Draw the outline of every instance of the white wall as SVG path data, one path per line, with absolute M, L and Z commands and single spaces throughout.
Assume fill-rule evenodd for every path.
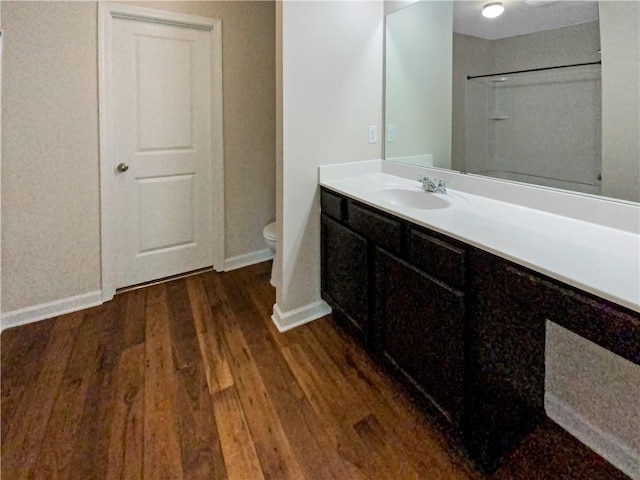
M 100 253 L 98 155 L 97 2 L 3 2 L 4 53 L 2 155 L 2 312 L 6 313 L 100 290 Z M 273 2 L 198 1 L 194 2 L 144 2 L 137 5 L 222 19 L 223 37 L 223 79 L 225 162 L 226 258 L 265 249 L 261 228 L 275 217 L 275 6 Z
M 384 0 L 384 14 L 385 16 L 396 11 L 406 7 L 421 0 Z
M 277 307 L 284 314 L 320 302 L 320 223 L 318 173 L 318 165 L 381 158 L 382 94 L 383 2 L 293 2 L 285 1 L 282 5 L 282 80 L 283 84 L 282 115 L 282 133 L 283 151 L 281 164 L 278 168 L 281 183 L 282 207 L 278 212 L 278 219 L 282 232 L 277 260 L 281 271 L 277 293 Z M 379 130 L 378 144 L 368 144 L 367 125 L 377 125 Z
M 453 4 L 448 2 L 421 1 L 408 8 L 397 11 L 386 19 L 385 82 L 385 124 L 395 129 L 395 141 L 385 143 L 385 158 L 394 160 L 433 155 L 433 166 L 451 169 L 452 63 L 452 42 Z

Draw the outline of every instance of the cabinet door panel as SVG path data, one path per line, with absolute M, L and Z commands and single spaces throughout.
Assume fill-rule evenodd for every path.
M 334 308 L 347 317 L 351 324 L 365 336 L 368 314 L 367 249 L 367 240 L 348 229 L 325 215 L 322 215 L 322 297 Z
M 399 219 L 370 208 L 365 207 L 351 201 L 348 210 L 348 224 L 355 230 L 361 233 L 375 244 L 396 252 L 400 252 L 402 243 L 402 223 Z
M 344 221 L 344 212 L 346 209 L 346 200 L 340 196 L 323 189 L 321 192 L 321 209 L 322 213 L 331 217 L 339 221 Z
M 408 257 L 409 261 L 426 272 L 433 275 L 451 285 L 460 288 L 464 288 L 466 280 L 465 269 L 465 250 L 428 234 L 420 231 L 412 227 L 409 236 L 409 244 Z
M 394 256 L 376 248 L 375 258 L 376 270 L 376 324 L 375 336 L 376 346 L 401 374 L 422 391 L 445 415 L 454 424 L 459 423 L 463 402 L 463 376 L 464 362 L 463 355 L 464 295 Z

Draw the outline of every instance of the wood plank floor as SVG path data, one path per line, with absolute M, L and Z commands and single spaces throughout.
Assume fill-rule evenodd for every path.
M 2 410 L 2 479 L 240 479 L 482 479 L 447 439 L 447 434 L 428 414 L 418 410 L 392 379 L 383 374 L 328 317 L 281 335 L 269 319 L 276 294 L 269 284 L 269 262 L 222 274 L 212 272 L 124 293 L 105 305 L 5 331 L 1 338 Z M 626 477 L 550 422 L 530 436 L 491 479 L 621 479 Z

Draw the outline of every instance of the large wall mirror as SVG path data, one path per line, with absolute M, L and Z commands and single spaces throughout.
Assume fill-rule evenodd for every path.
M 448 169 L 513 181 L 636 202 L 640 202 L 640 79 L 639 11 L 637 2 L 558 1 L 542 0 L 503 0 L 504 14 L 491 20 L 482 15 L 483 6 L 493 0 L 441 1 L 424 0 L 412 3 L 388 2 L 385 43 L 385 159 Z

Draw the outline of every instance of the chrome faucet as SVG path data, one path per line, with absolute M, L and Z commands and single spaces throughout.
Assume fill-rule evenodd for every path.
M 418 181 L 420 181 L 424 190 L 427 192 L 440 193 L 447 193 L 446 183 L 441 177 L 436 184 L 436 180 L 426 176 L 418 177 Z

